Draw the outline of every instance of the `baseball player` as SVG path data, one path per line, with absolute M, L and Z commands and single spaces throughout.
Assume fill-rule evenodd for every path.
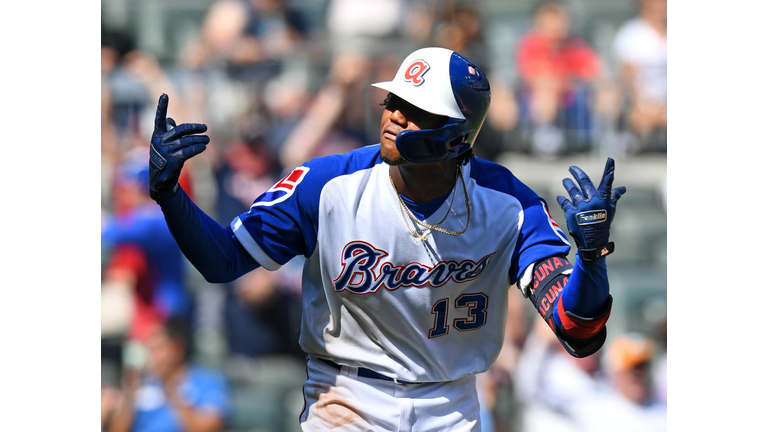
M 490 368 L 502 347 L 509 287 L 515 283 L 544 318 L 568 352 L 577 357 L 591 355 L 603 345 L 611 303 L 604 257 L 614 249 L 608 235 L 616 204 L 625 188 L 613 188 L 614 162 L 609 158 L 599 188 L 576 166 L 569 170 L 579 184 L 564 179 L 570 198 L 557 197 L 578 247 L 574 264 L 566 259 L 571 244 L 550 215 L 545 202 L 502 166 L 472 156 L 472 146 L 489 108 L 491 93 L 487 77 L 472 61 L 448 49 L 423 47 L 406 57 L 392 81 L 372 84 L 388 91 L 381 119 L 380 144 L 309 161 L 297 167 L 260 196 L 226 228 L 219 225 L 197 207 L 175 181 L 185 160 L 203 151 L 209 141 L 204 124 L 177 124 L 166 116 L 168 97 L 160 96 L 150 150 L 150 193 L 162 208 L 171 232 L 189 260 L 209 282 L 228 282 L 260 266 L 274 271 L 298 254 L 306 257 L 303 278 L 303 312 L 300 345 L 307 354 L 307 379 L 304 386 L 305 408 L 300 419 L 303 430 L 443 431 L 447 430 L 480 431 L 480 411 L 474 376 Z

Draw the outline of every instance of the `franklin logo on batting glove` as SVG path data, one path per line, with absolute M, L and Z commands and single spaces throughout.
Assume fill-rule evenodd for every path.
M 607 210 L 596 210 L 594 211 L 589 211 L 576 214 L 577 225 L 586 225 L 600 223 L 606 221 L 607 217 Z

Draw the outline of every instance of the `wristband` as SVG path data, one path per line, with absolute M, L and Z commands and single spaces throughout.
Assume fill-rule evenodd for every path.
M 606 245 L 601 248 L 587 249 L 578 249 L 580 258 L 584 261 L 589 262 L 594 262 L 614 252 L 614 243 L 609 241 Z

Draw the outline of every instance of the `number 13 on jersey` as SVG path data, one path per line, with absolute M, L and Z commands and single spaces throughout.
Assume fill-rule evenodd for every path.
M 453 307 L 456 309 L 466 309 L 466 316 L 454 319 L 451 325 L 459 331 L 468 331 L 477 330 L 485 324 L 486 320 L 486 312 L 488 301 L 488 297 L 482 293 L 466 293 L 456 298 Z M 437 301 L 431 308 L 431 312 L 434 316 L 434 324 L 433 328 L 429 330 L 429 338 L 433 338 L 446 335 L 449 331 L 448 318 L 450 299 L 444 298 Z

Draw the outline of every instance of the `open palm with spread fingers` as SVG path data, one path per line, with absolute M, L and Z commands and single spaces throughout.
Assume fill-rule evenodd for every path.
M 562 196 L 557 197 L 558 203 L 564 211 L 569 231 L 577 244 L 581 258 L 587 261 L 594 261 L 613 252 L 614 248 L 613 242 L 609 242 L 609 229 L 615 213 L 617 201 L 626 191 L 625 187 L 612 188 L 614 178 L 615 162 L 611 157 L 607 159 L 600 186 L 596 189 L 590 179 L 583 170 L 575 166 L 571 166 L 569 171 L 579 184 L 568 178 L 563 179 L 563 184 L 571 199 L 569 200 Z

